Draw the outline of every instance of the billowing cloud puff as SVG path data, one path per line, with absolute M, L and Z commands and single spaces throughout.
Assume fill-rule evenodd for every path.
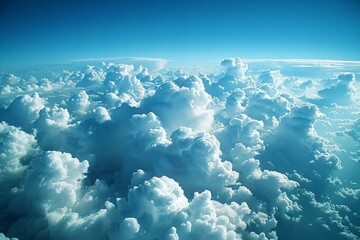
M 96 71 L 95 67 L 93 66 L 87 66 L 87 67 L 84 71 L 84 75 L 80 82 L 77 85 L 77 86 L 82 87 L 87 87 L 94 86 L 99 84 L 103 81 L 105 77 L 105 73 L 102 71 Z
M 218 140 L 212 135 L 205 132 L 198 133 L 188 128 L 181 128 L 171 134 L 170 140 L 167 137 L 166 131 L 162 128 L 160 119 L 153 113 L 143 114 L 133 113 L 134 115 L 128 115 L 130 111 L 124 106 L 113 113 L 112 120 L 104 123 L 94 129 L 92 144 L 88 146 L 90 151 L 95 154 L 96 160 L 93 164 L 94 168 L 90 167 L 90 175 L 93 171 L 95 175 L 107 173 L 107 179 L 117 176 L 118 180 L 122 179 L 121 185 L 125 185 L 130 182 L 131 174 L 139 168 L 149 171 L 157 175 L 166 175 L 175 179 L 188 191 L 185 192 L 189 195 L 196 191 L 202 191 L 206 189 L 216 189 L 220 192 L 227 190 L 221 190 L 226 185 L 235 183 L 237 178 L 237 173 L 232 171 L 230 162 L 224 161 L 220 158 L 221 152 Z M 108 129 L 113 129 L 114 131 L 108 133 Z M 114 175 L 109 174 L 110 168 Z
M 1 79 L 1 83 L 4 85 L 15 85 L 21 82 L 21 78 L 10 73 L 9 75 L 9 73 L 7 74 L 2 75 Z
M 124 208 L 132 209 L 126 213 L 127 217 L 118 223 L 111 225 L 109 233 L 111 239 L 115 236 L 122 236 L 126 239 L 134 237 L 141 239 L 150 239 L 159 237 L 162 239 L 203 239 L 207 238 L 222 239 L 239 239 L 240 235 L 236 232 L 245 230 L 251 211 L 246 203 L 238 204 L 234 202 L 230 204 L 222 204 L 219 202 L 211 200 L 212 196 L 210 191 L 205 191 L 201 193 L 196 192 L 191 202 L 185 197 L 182 189 L 175 181 L 166 177 L 154 177 L 140 185 L 130 189 L 127 202 L 119 202 L 119 209 Z M 128 231 L 122 232 L 127 227 Z
M 46 232 L 43 237 L 40 232 L 44 226 L 58 223 L 70 210 L 79 199 L 80 189 L 82 184 L 80 180 L 83 179 L 88 167 L 88 161 L 79 162 L 77 159 L 72 158 L 70 154 L 57 152 L 47 152 L 31 161 L 28 169 L 24 178 L 24 184 L 22 188 L 12 192 L 10 196 L 13 200 L 8 206 L 5 212 L 12 212 L 14 220 L 10 226 L 9 231 L 12 235 L 16 234 L 22 238 L 29 237 L 42 239 L 46 237 Z
M 313 105 L 305 105 L 303 106 L 293 108 L 291 112 L 283 117 L 275 134 L 269 137 L 268 147 L 260 157 L 264 161 L 273 166 L 277 169 L 284 172 L 291 172 L 296 171 L 302 174 L 307 178 L 313 179 L 318 184 L 324 181 L 324 178 L 328 177 L 332 170 L 341 169 L 341 161 L 331 150 L 331 148 L 324 138 L 319 137 L 314 128 L 314 122 L 319 113 L 317 107 Z
M 180 127 L 186 126 L 196 129 L 208 129 L 212 123 L 213 120 L 212 111 L 208 108 L 211 101 L 211 96 L 205 92 L 205 89 L 201 79 L 196 76 L 192 76 L 188 78 L 180 78 L 172 82 L 168 82 L 160 86 L 154 95 L 147 98 L 142 102 L 141 107 L 156 114 L 162 122 L 166 130 L 170 133 Z
M 111 118 L 108 111 L 107 110 L 107 109 L 101 106 L 100 106 L 95 109 L 94 110 L 93 112 L 96 119 L 99 123 L 102 123 L 111 119 Z
M 276 121 L 283 115 L 289 111 L 292 104 L 290 100 L 284 96 L 280 96 L 272 98 L 265 92 L 261 91 L 259 92 L 254 92 L 248 97 L 247 102 L 245 109 L 245 113 L 249 116 L 257 120 L 261 120 L 266 124 L 272 126 L 276 125 Z
M 181 211 L 188 206 L 188 201 L 179 185 L 174 180 L 167 177 L 163 177 L 159 178 L 155 177 L 129 190 L 128 197 L 128 203 L 133 210 L 130 216 L 136 217 L 139 223 L 141 232 L 146 232 L 147 238 L 150 238 L 159 236 L 164 236 L 167 232 L 161 232 L 161 229 L 168 231 L 162 226 L 166 225 L 165 219 L 176 218 Z
M 201 193 L 196 193 L 189 207 L 190 213 L 190 218 L 193 222 L 190 235 L 187 239 L 204 239 L 208 238 L 219 239 L 239 239 L 239 235 L 235 232 L 246 228 L 246 222 L 243 220 L 244 216 L 249 215 L 251 211 L 245 203 L 240 205 L 234 202 L 229 205 L 223 205 L 215 201 L 211 201 L 211 194 L 208 190 Z
M 236 57 L 234 58 L 229 58 L 222 60 L 221 65 L 226 68 L 226 72 L 225 75 L 227 76 L 231 76 L 231 77 L 243 79 L 245 76 L 245 72 L 246 72 L 248 68 L 247 64 L 243 62 L 240 58 Z
M 251 176 L 250 180 L 249 189 L 253 191 L 254 196 L 266 202 L 273 207 L 277 207 L 282 214 L 290 212 L 296 212 L 301 210 L 296 202 L 291 200 L 286 193 L 282 191 L 284 189 L 291 190 L 298 186 L 297 182 L 290 180 L 285 175 L 275 171 L 270 171 L 266 170 L 260 173 L 256 173 Z
M 229 92 L 231 92 L 237 88 L 245 88 L 250 86 L 254 86 L 254 83 L 251 77 L 246 77 L 245 74 L 248 68 L 247 64 L 243 62 L 240 58 L 234 57 L 236 58 L 230 58 L 222 60 L 221 65 L 226 68 L 225 73 L 221 74 L 211 81 L 211 80 L 207 81 L 210 86 L 207 86 L 208 92 L 217 97 L 222 98 L 227 96 Z
M 224 109 L 227 115 L 226 117 L 236 116 L 237 115 L 241 113 L 244 109 L 243 102 L 246 97 L 246 93 L 242 90 L 238 88 L 234 90 L 228 98 L 227 96 L 226 102 L 225 109 Z
M 76 115 L 81 115 L 86 114 L 90 105 L 89 98 L 88 94 L 83 90 L 82 90 L 77 93 L 73 94 L 67 103 L 67 107 L 71 113 L 75 114 Z
M 116 64 L 118 65 L 111 65 L 107 71 L 106 77 L 104 83 L 106 87 L 112 91 L 114 91 L 121 96 L 122 95 L 130 95 L 133 99 L 138 100 L 144 97 L 145 93 L 145 89 L 143 87 L 140 81 L 136 76 L 131 74 L 134 69 L 135 68 L 131 65 Z
M 357 119 L 355 123 L 353 124 L 352 129 L 347 132 L 348 135 L 354 139 L 352 140 L 354 140 L 360 143 L 360 119 Z
M 267 71 L 263 71 L 259 76 L 257 82 L 260 88 L 266 92 L 271 96 L 275 96 L 280 94 L 279 93 L 281 89 L 284 82 L 282 75 L 279 70 L 265 70 Z
M 50 217 L 55 217 L 51 220 L 57 221 L 66 210 L 74 205 L 78 199 L 77 193 L 80 189 L 81 185 L 81 181 L 84 177 L 84 175 L 87 171 L 88 165 L 88 161 L 79 162 L 79 159 L 72 158 L 71 154 L 52 151 L 46 153 L 42 156 L 33 160 L 30 164 L 30 168 L 25 179 L 26 183 L 25 186 L 26 196 L 29 200 L 40 199 L 32 204 L 39 204 L 41 209 Z M 29 189 L 37 189 L 37 191 L 32 191 Z
M 335 103 L 342 105 L 345 105 L 351 103 L 351 99 L 353 94 L 355 94 L 355 90 L 353 86 L 353 84 L 355 80 L 355 74 L 353 73 L 340 73 L 334 81 L 334 85 L 328 88 L 323 89 L 319 91 L 318 90 L 318 95 L 323 98 L 326 102 Z
M 48 72 L 33 72 L 29 75 L 2 74 L 0 105 L 0 231 L 0 238 L 15 237 L 22 239 L 232 239 L 300 239 L 307 238 L 328 239 L 358 239 L 360 232 L 356 223 L 360 221 L 358 204 L 359 194 L 359 181 L 354 174 L 358 172 L 359 119 L 356 98 L 357 86 L 354 73 L 339 73 L 336 79 L 329 79 L 335 70 L 323 76 L 307 74 L 289 75 L 289 71 L 278 62 L 268 68 L 250 67 L 238 57 L 225 59 L 215 72 L 198 73 L 198 68 L 170 68 L 160 72 L 161 61 L 138 59 L 117 59 L 117 63 L 100 63 L 92 62 L 91 66 Z
M 258 82 L 262 84 L 273 84 L 278 86 L 279 85 L 283 82 L 281 74 L 279 70 L 267 70 L 263 72 L 262 72 L 260 76 L 258 78 Z
M 235 183 L 238 177 L 238 173 L 232 170 L 232 164 L 227 161 L 222 161 L 219 141 L 214 136 L 207 133 L 196 133 L 187 128 L 180 128 L 171 135 L 172 144 L 169 145 L 167 149 L 167 154 L 159 158 L 155 172 L 159 172 L 163 174 L 167 173 L 181 184 L 181 186 L 184 186 L 185 192 L 188 196 L 195 192 L 200 192 L 209 189 L 217 189 L 216 190 L 221 198 L 224 193 L 226 195 L 229 190 L 224 187 Z
M 0 188 L 2 192 L 4 192 L 12 187 L 16 186 L 17 181 L 18 181 L 22 178 L 24 173 L 28 166 L 27 165 L 28 160 L 25 158 L 31 156 L 35 152 L 36 142 L 35 137 L 24 132 L 18 128 L 11 126 L 4 122 L 0 122 L 0 127 Z
M 65 140 L 63 133 L 69 126 L 70 120 L 70 115 L 67 109 L 56 107 L 50 109 L 47 107 L 40 111 L 39 117 L 34 124 L 37 130 L 37 137 L 39 145 L 45 150 L 52 150 L 61 149 L 61 146 Z M 53 139 L 57 139 L 57 141 L 52 141 Z
M 125 239 L 133 239 L 140 229 L 140 226 L 136 218 L 125 218 L 121 223 L 114 225 L 116 224 L 111 225 L 108 236 L 110 240 L 121 239 L 127 240 Z
M 263 145 L 263 141 L 260 136 L 260 132 L 264 125 L 262 121 L 255 120 L 242 113 L 230 119 L 225 128 L 219 129 L 216 135 L 221 142 L 221 148 L 227 158 L 230 153 L 230 149 L 234 148 L 235 145 L 239 143 L 246 147 L 250 147 L 254 150 L 260 150 Z
M 12 125 L 24 128 L 25 130 L 29 130 L 32 124 L 39 116 L 40 110 L 44 108 L 45 101 L 36 92 L 30 96 L 31 95 L 26 95 L 15 98 L 12 102 L 6 109 L 3 113 L 2 120 L 5 120 Z

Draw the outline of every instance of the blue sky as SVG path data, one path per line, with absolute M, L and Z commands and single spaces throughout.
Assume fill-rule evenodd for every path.
M 360 60 L 360 0 L 280 1 L 262 1 L 258 0 L 248 1 L 215 0 L 201 1 L 157 1 L 136 0 L 128 1 L 96 1 L 92 0 L 70 1 L 66 0 L 34 1 L 2 0 L 0 8 L 0 70 L 16 69 L 36 65 L 66 62 L 71 59 L 125 57 L 153 57 L 169 59 L 184 63 L 204 62 L 230 56 L 239 56 L 243 58 L 306 58 L 352 60 Z

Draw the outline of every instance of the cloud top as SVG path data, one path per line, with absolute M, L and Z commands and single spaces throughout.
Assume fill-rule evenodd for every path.
M 358 172 L 359 119 L 358 114 L 356 71 L 343 71 L 346 64 L 342 62 L 278 61 L 282 66 L 256 69 L 252 63 L 235 57 L 222 60 L 215 71 L 208 74 L 182 69 L 162 69 L 166 61 L 159 59 L 129 58 L 113 59 L 116 63 L 89 61 L 89 66 L 78 68 L 74 65 L 65 70 L 42 73 L 32 72 L 26 75 L 2 74 L 0 104 L 0 227 L 0 238 L 16 237 L 20 239 L 231 239 L 301 239 L 306 238 L 333 239 L 357 239 L 360 235 L 357 224 L 358 220 L 359 181 L 354 173 Z M 316 64 L 325 64 L 326 74 L 321 79 L 315 74 L 310 79 L 291 75 L 295 62 L 315 70 L 301 74 L 320 73 Z

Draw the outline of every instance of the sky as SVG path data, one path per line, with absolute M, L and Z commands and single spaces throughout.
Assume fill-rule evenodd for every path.
M 128 240 L 140 239 L 179 240 L 207 239 L 220 240 L 339 239 L 358 240 L 360 236 L 359 224 L 360 220 L 360 119 L 359 62 L 339 61 L 281 60 L 275 61 L 246 61 L 235 57 L 219 60 L 217 70 L 209 73 L 189 73 L 187 67 L 164 71 L 156 71 L 164 64 L 161 60 L 156 64 L 148 58 L 147 66 L 135 66 L 140 59 L 132 59 L 135 64 L 102 63 L 74 69 L 72 64 L 59 69 L 44 68 L 43 74 L 32 70 L 24 74 L 0 74 L 0 240 L 30 239 L 47 240 L 89 239 Z M 283 68 L 273 68 L 275 63 Z
M 247 1 L 224 0 L 174 1 L 157 0 L 153 1 L 138 0 L 130 1 L 97 1 L 93 0 L 67 1 L 55 0 L 51 1 L 37 0 L 33 1 L 9 0 L 0 0 L 0 70 L 5 71 L 42 64 L 63 63 L 73 59 L 124 57 L 150 57 L 163 58 L 184 63 L 191 63 L 209 60 L 216 60 L 230 56 L 240 56 L 244 58 L 297 58 L 351 60 L 360 60 L 360 2 L 356 0 L 282 1 L 265 1 L 261 0 Z
M 360 236 L 360 71 L 360 0 L 264 1 L 257 0 L 159 1 L 153 0 L 101 1 L 88 0 L 0 1 L 0 240 L 32 239 L 36 240 L 101 239 L 115 240 L 154 239 L 174 240 L 211 239 L 217 240 L 336 239 L 358 240 Z

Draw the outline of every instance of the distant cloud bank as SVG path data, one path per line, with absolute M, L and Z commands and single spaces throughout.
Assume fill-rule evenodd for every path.
M 158 58 L 135 57 L 134 57 L 119 57 L 115 58 L 96 58 L 80 59 L 76 59 L 70 60 L 67 62 L 72 63 L 86 63 L 90 64 L 96 62 L 110 62 L 117 63 L 130 64 L 136 66 L 134 67 L 138 67 L 141 65 L 145 67 L 149 68 L 153 70 L 160 70 L 164 68 L 165 66 L 170 60 Z

